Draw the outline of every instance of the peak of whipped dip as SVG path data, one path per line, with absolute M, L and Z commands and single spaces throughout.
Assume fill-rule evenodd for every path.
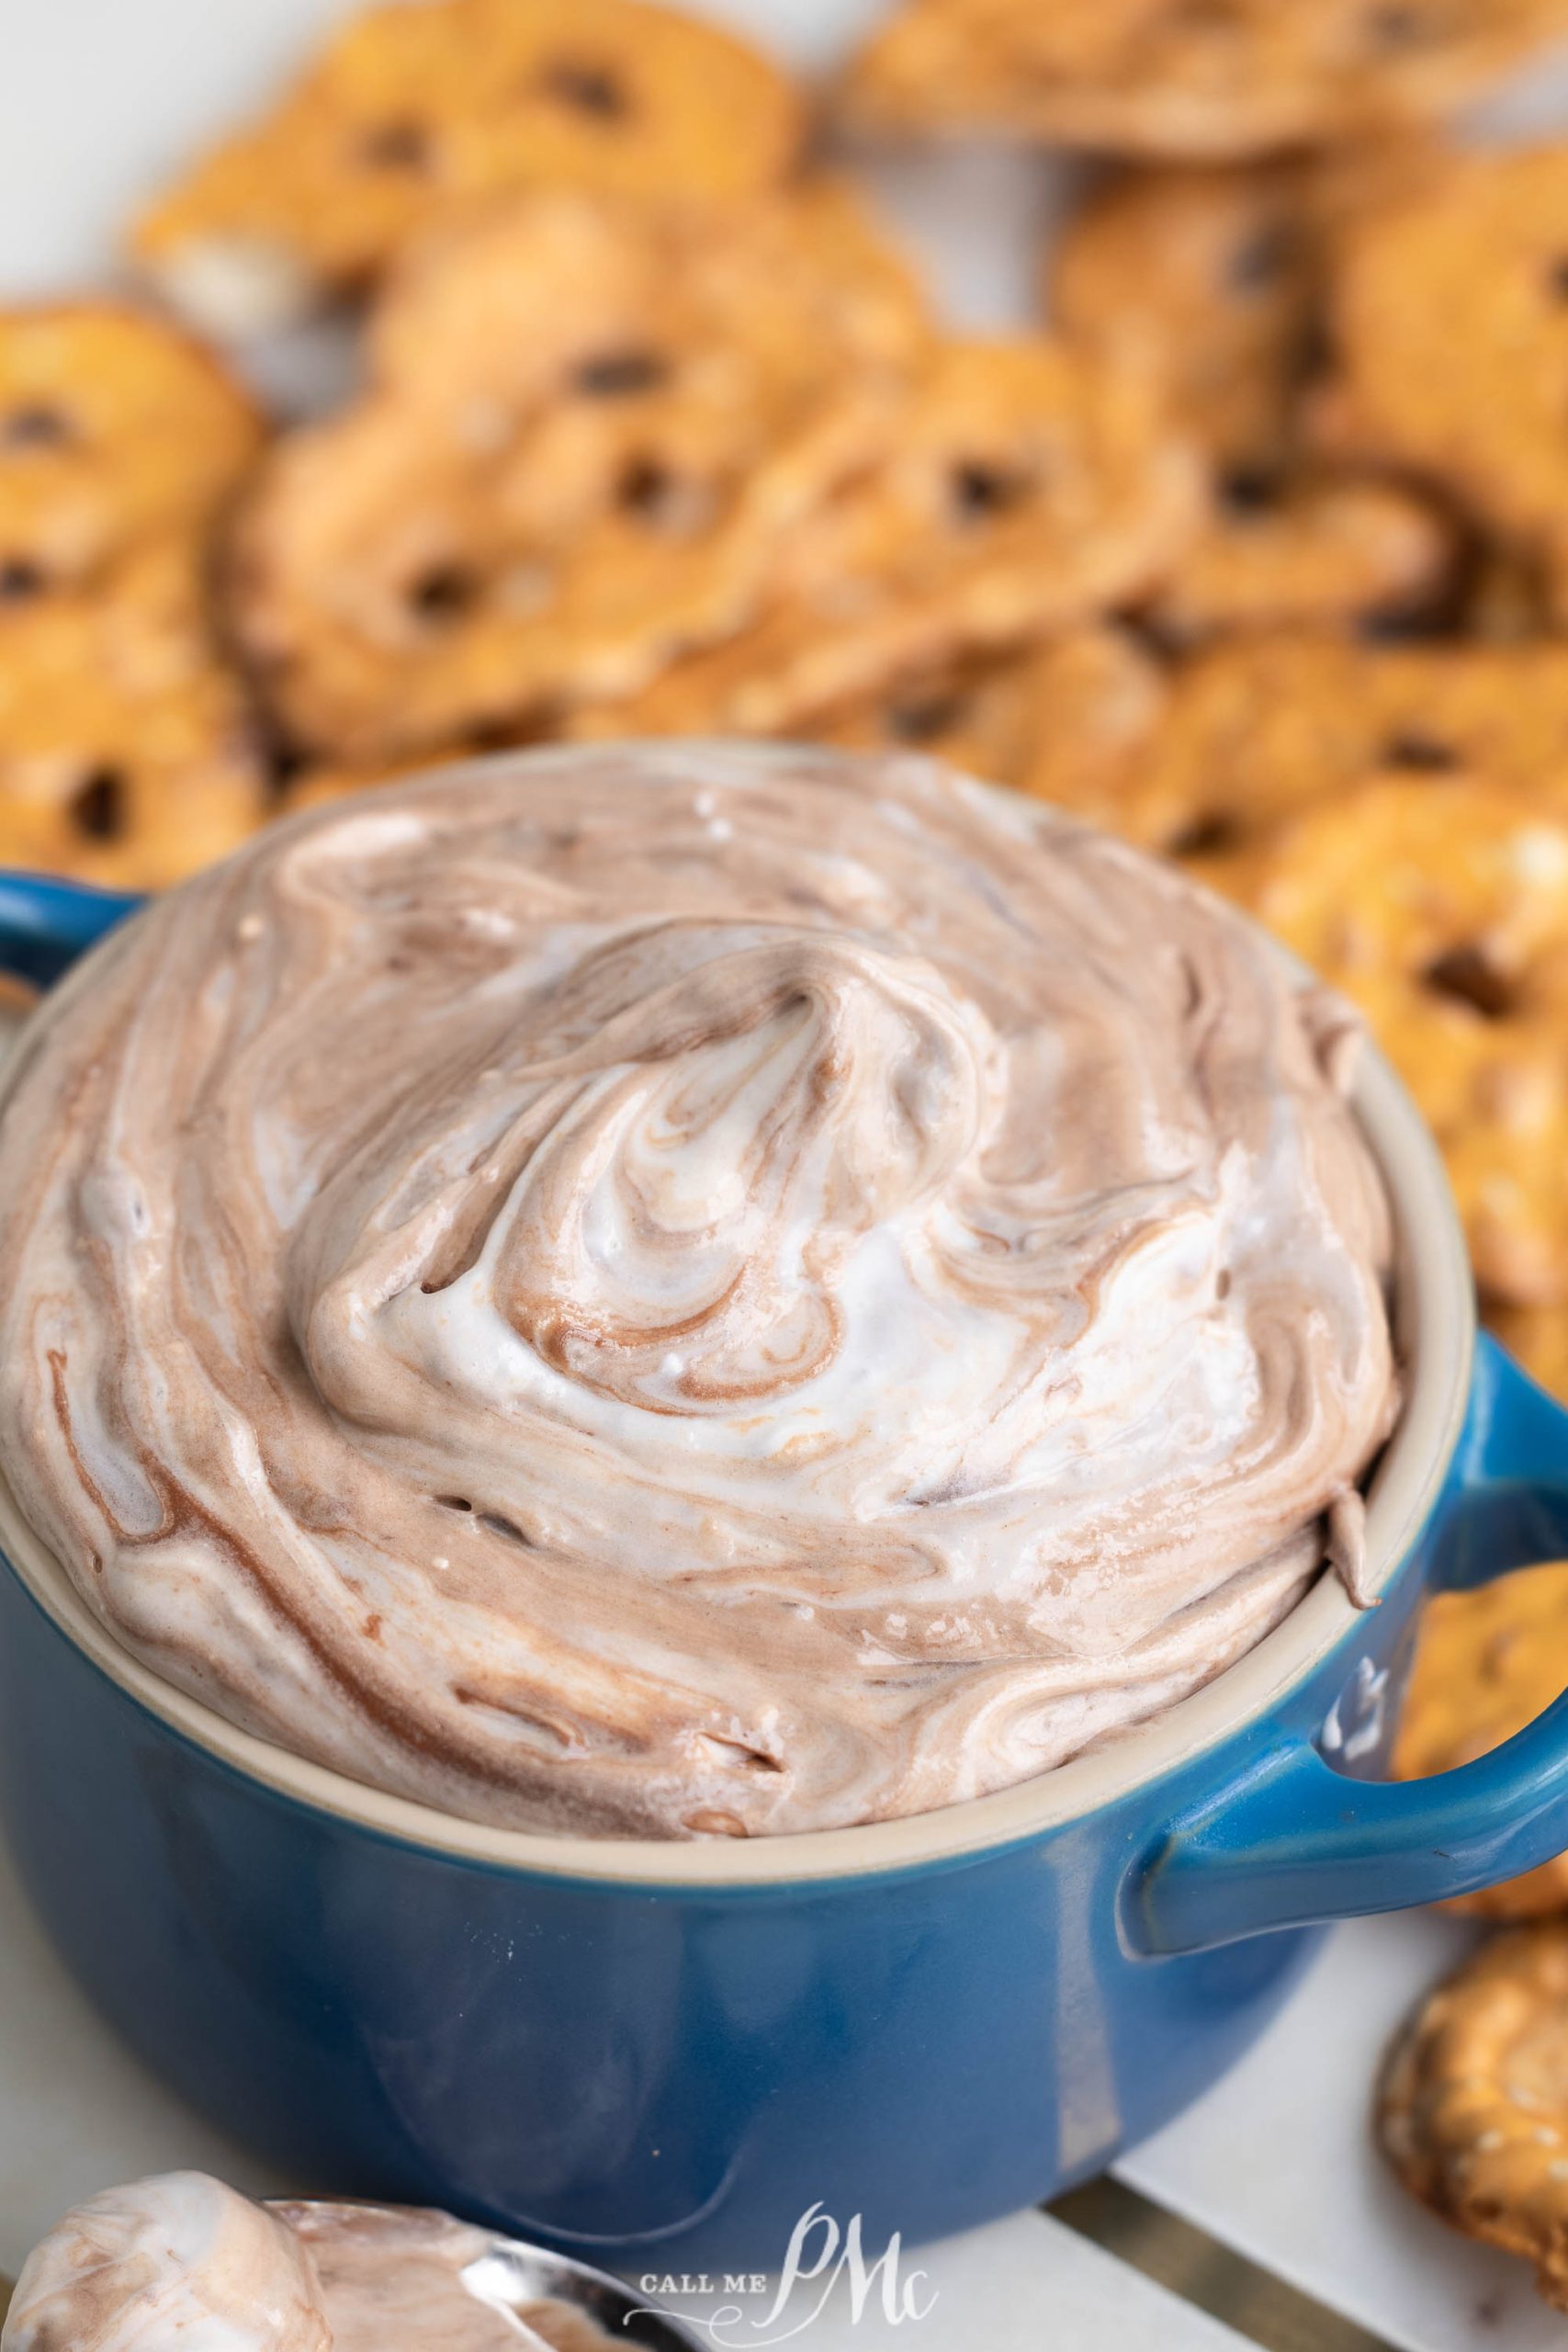
M 33 1033 L 0 1114 L 0 1439 L 21 1508 L 104 1623 L 160 1674 L 249 1729 L 371 1783 L 490 1824 L 660 1838 L 807 1830 L 912 1814 L 1013 1784 L 1185 1695 L 1269 1631 L 1354 1526 L 1353 1488 L 1396 1410 L 1386 1306 L 1390 1220 L 1377 1170 L 1342 1093 L 1346 1014 L 1294 982 L 1239 916 L 1134 851 L 920 760 L 669 745 L 539 755 L 415 782 L 278 827 L 122 926 Z
M 583 2312 L 550 2298 L 518 2301 L 515 2278 L 489 2233 L 431 2210 L 305 2202 L 258 2205 L 209 2175 L 180 2171 L 104 2192 L 67 2213 L 30 2254 L 20 2274 L 0 2341 L 0 2352 L 606 2352 L 613 2340 Z

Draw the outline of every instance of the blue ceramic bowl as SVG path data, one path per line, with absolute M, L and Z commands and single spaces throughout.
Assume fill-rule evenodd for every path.
M 26 1882 L 63 1956 L 94 1999 L 160 2075 L 305 2185 L 446 2206 L 600 2260 L 659 2271 L 776 2265 L 797 2217 L 817 2203 L 874 2242 L 935 2236 L 1032 2202 L 1096 2170 L 1212 2083 L 1269 2021 L 1309 1951 L 1315 1922 L 1453 1895 L 1532 1866 L 1568 1844 L 1568 1698 L 1494 1755 L 1438 1780 L 1399 1787 L 1380 1781 L 1415 1602 L 1425 1586 L 1472 1581 L 1568 1548 L 1568 1419 L 1473 1329 L 1468 1268 L 1441 1170 L 1416 1113 L 1382 1062 L 1369 1056 L 1358 1105 L 1395 1199 L 1401 1250 L 1398 1308 L 1410 1400 L 1370 1493 L 1369 1561 L 1380 1605 L 1358 1614 L 1330 1577 L 1248 1657 L 1157 1721 L 1024 1787 L 914 1820 L 740 1845 L 587 1842 L 490 1830 L 382 1795 L 241 1733 L 120 1653 L 0 1495 L 0 1802 Z M 62 885 L 0 876 L 0 963 L 49 982 L 130 904 Z

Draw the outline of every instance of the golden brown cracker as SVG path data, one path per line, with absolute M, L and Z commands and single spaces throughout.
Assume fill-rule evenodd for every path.
M 287 731 L 304 747 L 354 762 L 487 738 L 558 701 L 634 694 L 681 651 L 742 625 L 783 535 L 853 459 L 883 438 L 894 388 L 930 339 L 922 308 L 907 275 L 841 191 L 827 188 L 708 217 L 565 196 L 517 200 L 445 237 L 393 286 L 372 333 L 376 380 L 357 405 L 281 442 L 242 516 L 230 576 L 234 628 Z
M 1461 542 L 1453 524 L 1434 503 L 1406 486 L 1375 479 L 1289 469 L 1278 473 L 1240 469 L 1220 477 L 1203 528 L 1145 611 L 1167 639 L 1180 646 L 1259 630 L 1371 628 L 1418 618 L 1446 606 L 1458 581 Z
M 1568 461 L 1561 423 L 1568 399 L 1568 147 L 1454 156 L 1438 176 L 1404 201 L 1379 208 L 1344 241 L 1336 278 L 1332 322 L 1341 373 L 1337 391 L 1336 436 L 1447 486 L 1496 535 L 1540 557 L 1560 585 L 1568 568 Z
M 659 199 L 739 200 L 783 180 L 795 164 L 805 128 L 801 97 L 773 63 L 724 29 L 648 0 L 403 0 L 365 11 L 334 34 L 268 114 L 200 159 L 143 213 L 133 232 L 133 251 L 179 306 L 226 333 L 265 327 L 375 281 L 410 240 L 451 205 L 523 188 L 560 187 Z
M 1156 726 L 1167 689 L 1164 667 L 1128 632 L 1103 622 L 1071 629 L 1021 651 L 964 662 L 895 682 L 885 692 L 830 716 L 815 729 L 817 739 L 854 749 L 916 751 L 988 780 L 1011 786 L 1108 826 L 1116 820 L 1118 789 Z
M 843 111 L 858 127 L 901 133 L 985 128 L 1116 153 L 1194 161 L 1236 159 L 1379 132 L 1446 115 L 1506 74 L 1568 25 L 1562 0 L 1224 0 L 1224 6 L 1192 6 L 1192 0 L 1099 0 L 1095 7 L 1041 6 L 1036 0 L 905 0 L 852 60 L 843 88 Z
M 1232 167 L 1122 169 L 1094 190 L 1054 240 L 1045 268 L 1045 311 L 1053 325 L 1071 340 L 1145 370 L 1164 386 L 1174 415 L 1219 463 L 1252 466 L 1277 460 L 1292 438 L 1292 414 L 1302 382 L 1317 362 L 1323 269 L 1307 167 L 1295 161 Z
M 1333 249 L 1346 224 L 1427 170 L 1427 142 L 1397 141 L 1369 155 L 1298 158 L 1230 166 L 1122 168 L 1092 192 L 1055 242 L 1046 274 L 1046 310 L 1071 342 L 1147 375 L 1212 464 L 1211 514 L 1202 533 L 1150 612 L 1163 631 L 1180 643 L 1256 628 L 1347 626 L 1426 615 L 1450 604 L 1457 585 L 1461 538 L 1450 518 L 1409 485 L 1311 456 L 1303 432 L 1325 356 L 1325 305 Z
M 1157 724 L 1167 689 L 1165 668 L 1133 634 L 1111 624 L 1094 622 L 1021 650 L 964 658 L 893 679 L 876 694 L 846 703 L 813 722 L 810 739 L 852 750 L 908 752 L 1056 803 L 1100 824 L 1114 825 L 1118 793 Z M 648 730 L 651 695 L 640 704 L 583 710 L 569 721 L 565 732 L 578 740 L 604 740 Z
M 1422 2002 L 1395 2040 L 1385 2060 L 1377 2097 L 1377 2132 L 1384 2153 L 1403 2185 L 1427 2207 L 1463 2233 L 1535 2263 L 1537 2287 L 1548 2301 L 1568 2310 L 1568 1922 L 1555 1920 L 1513 1929 L 1490 1939 Z
M 1200 514 L 1200 480 L 1189 448 L 1165 430 L 1160 409 L 1137 378 L 1043 337 L 948 344 L 916 381 L 886 434 L 783 541 L 758 617 L 746 629 L 664 673 L 622 718 L 624 731 L 773 734 L 807 730 L 845 704 L 877 696 L 892 683 L 968 654 L 1016 645 L 1137 598 L 1177 563 Z
M 1164 853 L 1216 856 L 1245 850 L 1280 821 L 1387 772 L 1436 781 L 1469 773 L 1531 795 L 1568 783 L 1568 649 L 1558 645 L 1369 644 L 1338 635 L 1288 632 L 1218 644 L 1180 667 L 1173 677 L 1160 726 L 1125 799 L 1122 822 L 1134 838 Z
M 1520 1731 L 1568 1687 L 1568 1562 L 1557 1561 L 1519 1570 L 1474 1589 L 1438 1593 L 1426 1601 L 1392 1765 L 1393 1777 L 1409 1781 L 1448 1771 L 1486 1754 Z M 1522 1920 L 1568 1910 L 1567 1853 L 1520 1877 L 1455 1900 L 1446 1907 L 1499 1920 Z M 1564 1323 L 1562 1308 L 1520 1312 Z
M 259 454 L 264 432 L 255 406 L 212 355 L 180 330 L 127 305 L 84 302 L 0 310 L 0 616 L 56 592 L 91 586 L 130 556 L 159 541 L 203 533 Z
M 107 596 L 61 595 L 0 620 L 0 863 L 53 871 L 107 886 L 152 889 L 178 880 L 235 847 L 263 820 L 271 803 L 266 771 L 243 695 L 208 639 L 197 587 L 161 555 Z
M 1372 782 L 1280 824 L 1230 876 L 1253 910 L 1318 973 L 1360 1005 L 1378 1041 L 1405 1079 L 1444 1152 L 1479 1282 L 1492 1298 L 1527 1306 L 1568 1302 L 1568 1201 L 1561 1178 L 1568 1146 L 1568 816 L 1495 786 L 1406 775 Z

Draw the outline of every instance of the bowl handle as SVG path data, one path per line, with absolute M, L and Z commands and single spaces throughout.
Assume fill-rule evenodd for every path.
M 57 877 L 0 869 L 0 971 L 39 987 L 54 982 L 78 956 L 141 902 L 136 895 L 107 890 Z
M 1568 1848 L 1568 1690 L 1522 1731 L 1485 1757 L 1443 1774 L 1408 1783 L 1356 1780 L 1325 1760 L 1324 1728 L 1314 1737 L 1284 1728 L 1260 1740 L 1224 1788 L 1173 1821 L 1125 1883 L 1122 1928 L 1133 1950 L 1154 1955 L 1197 1951 L 1267 1930 L 1407 1907 L 1478 1890 L 1534 1868 Z M 1438 1583 L 1470 1585 L 1568 1550 L 1568 1416 L 1486 1334 L 1481 1337 L 1468 1418 L 1434 1537 Z

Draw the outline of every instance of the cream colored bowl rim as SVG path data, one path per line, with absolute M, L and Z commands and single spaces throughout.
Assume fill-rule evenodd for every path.
M 86 1609 L 64 1571 L 25 1522 L 10 1487 L 0 1474 L 0 1544 L 28 1592 L 76 1648 L 151 1715 L 248 1781 L 355 1827 L 475 1864 L 555 1878 L 661 1888 L 768 1886 L 886 1873 L 951 1862 L 1034 1838 L 1111 1804 L 1265 1717 L 1329 1655 L 1359 1617 L 1337 1579 L 1325 1572 L 1288 1618 L 1258 1645 L 1206 1686 L 1150 1722 L 1039 1777 L 997 1793 L 919 1815 L 853 1827 L 743 1840 L 685 1842 L 571 1838 L 487 1826 L 370 1787 L 240 1729 L 136 1660 Z M 1367 1577 L 1374 1598 L 1389 1586 L 1435 1505 L 1465 1418 L 1474 1343 L 1473 1292 L 1465 1250 L 1440 1158 L 1413 1102 L 1381 1053 L 1364 1046 L 1354 1091 L 1355 1108 L 1388 1182 L 1397 1226 L 1397 1331 L 1405 1380 L 1405 1408 L 1368 1490 Z M 75 974 L 28 1023 L 28 1034 L 74 986 Z

